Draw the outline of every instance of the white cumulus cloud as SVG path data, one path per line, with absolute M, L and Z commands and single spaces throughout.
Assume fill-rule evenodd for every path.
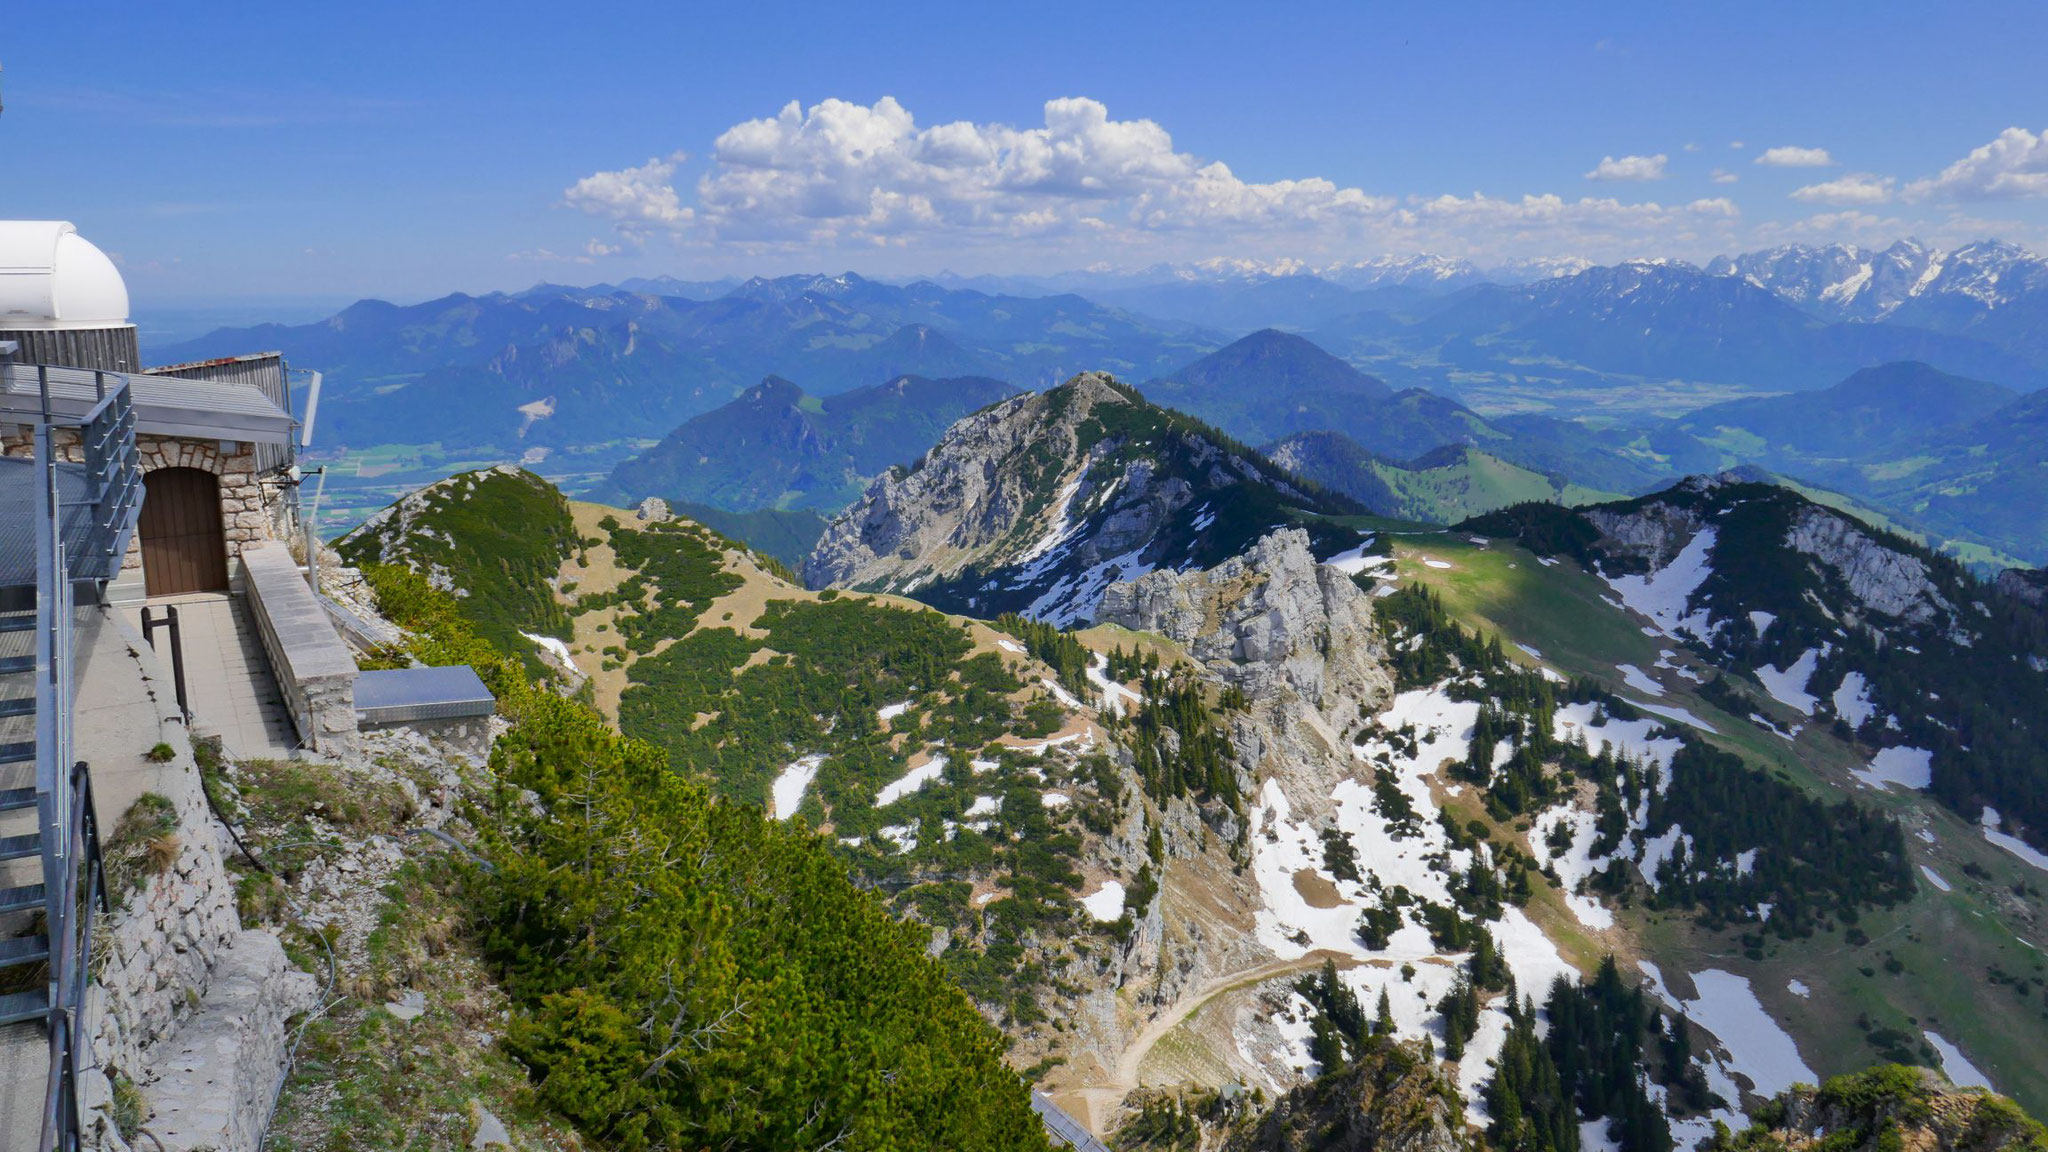
M 1629 155 L 1618 158 L 1611 156 L 1604 157 L 1594 169 L 1585 174 L 1586 179 L 1596 181 L 1651 181 L 1665 178 L 1668 155 L 1660 153 L 1652 156 Z
M 1767 149 L 1756 157 L 1754 164 L 1777 167 L 1831 167 L 1835 162 L 1827 149 L 1790 146 L 1781 146 Z
M 792 101 L 772 116 L 743 121 L 722 132 L 696 166 L 681 153 L 581 178 L 563 194 L 565 204 L 614 224 L 629 242 L 665 232 L 686 245 L 716 246 L 736 256 L 830 250 L 956 252 L 974 248 L 1032 253 L 1034 259 L 1091 263 L 1197 259 L 1222 254 L 1266 260 L 1425 249 L 1484 258 L 1572 251 L 1602 259 L 1727 246 L 1738 211 L 1721 197 L 1678 204 L 1632 203 L 1609 197 L 1392 196 L 1312 175 L 1266 181 L 1245 179 L 1224 162 L 1178 150 L 1167 128 L 1149 119 L 1116 120 L 1101 101 L 1075 96 L 1045 102 L 1041 123 L 1027 127 L 963 121 L 921 125 L 908 107 L 886 96 L 868 105 L 831 98 L 806 106 Z M 1669 158 L 1659 155 L 1606 157 L 1592 179 L 1660 180 Z
M 1731 184 L 1739 182 L 1740 176 L 1733 172 L 1718 167 L 1712 170 L 1711 177 L 1712 182 L 1718 184 Z
M 1803 186 L 1790 193 L 1791 198 L 1800 202 L 1840 206 L 1863 206 L 1887 203 L 1892 199 L 1897 181 L 1892 177 L 1861 173 L 1851 173 L 1834 180 Z
M 1904 189 L 1904 198 L 1915 201 L 1936 198 L 1972 200 L 2048 196 L 2048 129 L 2037 134 L 2018 127 L 2009 127 L 1989 143 L 1975 149 L 1933 177 L 1913 182 Z
M 671 183 L 676 167 L 687 157 L 679 152 L 665 159 L 654 157 L 641 166 L 588 175 L 565 191 L 565 200 L 569 205 L 594 215 L 608 216 L 627 226 L 674 226 L 691 220 L 694 212 L 681 204 L 679 195 Z

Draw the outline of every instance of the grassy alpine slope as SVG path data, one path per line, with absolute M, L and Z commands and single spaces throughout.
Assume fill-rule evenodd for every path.
M 380 610 L 413 633 L 413 654 L 430 663 L 466 662 L 483 671 L 513 726 L 493 750 L 492 771 L 507 787 L 475 819 L 490 869 L 470 872 L 466 902 L 481 951 L 513 1002 L 506 1045 L 532 1070 L 540 1100 L 603 1144 L 627 1149 L 711 1145 L 1041 1149 L 1046 1147 L 1019 1080 L 1001 1062 L 1002 1040 L 924 950 L 924 933 L 898 924 L 872 896 L 857 889 L 821 838 L 745 804 L 716 800 L 701 783 L 674 773 L 662 749 L 615 733 L 590 706 L 529 682 L 522 667 L 476 635 L 455 601 L 406 568 L 372 570 Z

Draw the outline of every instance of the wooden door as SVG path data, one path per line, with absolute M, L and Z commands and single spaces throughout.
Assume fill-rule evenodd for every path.
M 145 497 L 137 530 L 141 539 L 146 590 L 150 597 L 205 591 L 225 591 L 228 587 L 228 571 L 218 479 L 211 473 L 193 468 L 170 468 L 149 472 L 145 477 Z

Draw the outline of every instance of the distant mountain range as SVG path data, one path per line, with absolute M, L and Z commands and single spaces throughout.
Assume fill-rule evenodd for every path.
M 2048 541 L 2007 498 L 2028 490 L 2024 436 L 2040 415 L 2023 405 L 2001 426 L 1991 413 L 2048 380 L 2048 263 L 2012 245 L 1988 242 L 1943 252 L 1905 241 L 1880 252 L 1851 247 L 1773 249 L 1696 265 L 1654 260 L 1591 267 L 1568 261 L 1489 271 L 1431 256 L 1305 270 L 1233 263 L 1021 282 L 882 283 L 851 274 L 729 281 L 633 280 L 590 288 L 544 285 L 519 294 L 457 295 L 409 306 L 364 300 L 319 323 L 230 329 L 148 352 L 159 362 L 270 348 L 327 374 L 318 441 L 337 506 L 352 509 L 350 492 L 487 462 L 524 460 L 578 492 L 694 501 L 741 511 L 780 506 L 831 509 L 882 468 L 914 459 L 948 420 L 1008 389 L 1040 388 L 1084 370 L 1103 370 L 1251 445 L 1313 432 L 1339 432 L 1383 464 L 1398 465 L 1447 446 L 1470 447 L 1563 488 L 1639 493 L 1693 469 L 1753 464 L 1871 501 L 1903 521 L 2012 556 L 2043 557 Z M 890 403 L 869 390 L 901 380 L 982 382 L 959 396 Z M 1906 361 L 1940 377 L 1895 391 L 1863 371 Z M 800 391 L 794 413 L 744 398 L 771 376 Z M 740 443 L 799 457 L 765 464 L 733 452 Z M 1780 393 L 1814 393 L 1805 403 L 1777 404 Z
M 327 446 L 427 442 L 517 452 L 534 445 L 564 448 L 659 437 L 771 375 L 799 381 L 822 395 L 907 376 L 993 376 L 1020 386 L 1044 386 L 1086 368 L 1148 379 L 1216 346 L 1217 341 L 1071 296 L 1003 297 L 921 283 L 898 287 L 847 274 L 748 280 L 713 300 L 620 291 L 596 292 L 545 286 L 519 295 L 452 296 L 407 307 L 365 300 L 318 324 L 222 330 L 186 344 L 151 349 L 152 359 L 169 362 L 261 348 L 281 350 L 296 364 L 323 369 L 329 379 L 320 422 Z

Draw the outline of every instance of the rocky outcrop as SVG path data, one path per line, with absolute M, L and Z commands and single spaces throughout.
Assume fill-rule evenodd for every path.
M 2026 1115 L 2012 1100 L 1985 1092 L 1951 1088 L 1929 1069 L 1888 1065 L 1830 1079 L 1819 1087 L 1799 1085 L 1757 1108 L 1752 1126 L 1729 1141 L 1730 1152 L 1808 1152 L 1822 1148 L 1844 1152 L 1883 1152 L 1900 1149 L 1924 1152 L 2037 1152 L 2048 1148 L 2048 1128 Z
M 1204 572 L 1159 571 L 1104 590 L 1097 612 L 1098 621 L 1161 634 L 1177 641 L 1225 682 L 1237 684 L 1255 701 L 1289 692 L 1319 711 L 1330 725 L 1341 727 L 1358 716 L 1360 705 L 1375 711 L 1393 692 L 1368 598 L 1346 574 L 1315 561 L 1305 531 L 1290 528 L 1263 537 L 1248 551 Z
M 1385 1044 L 1370 1049 L 1336 1075 L 1321 1078 L 1288 1092 L 1249 1132 L 1239 1134 L 1226 1145 L 1231 1152 L 1287 1152 L 1312 1148 L 1320 1152 L 1466 1152 L 1480 1145 L 1465 1128 L 1462 1104 L 1455 1087 L 1446 1080 L 1419 1043 Z
M 2048 569 L 2009 569 L 2000 573 L 1996 581 L 1996 587 L 2001 594 L 2035 608 L 2048 607 Z
M 1784 542 L 1795 551 L 1815 558 L 1838 573 L 1857 602 L 1865 609 L 1914 624 L 1925 625 L 1953 614 L 1956 608 L 1935 586 L 1926 563 L 1918 557 L 1883 546 L 1846 518 L 1827 509 L 1811 506 L 1801 509 Z

